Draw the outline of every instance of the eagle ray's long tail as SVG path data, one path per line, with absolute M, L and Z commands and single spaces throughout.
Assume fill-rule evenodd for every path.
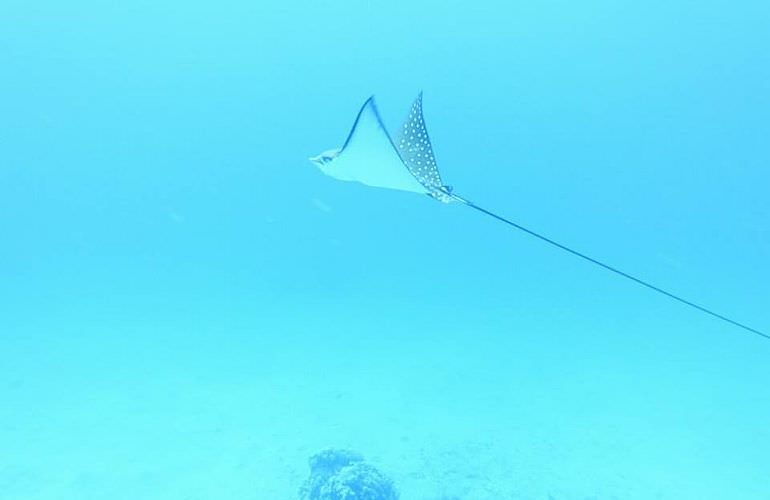
M 524 232 L 556 247 L 623 277 L 636 283 L 704 313 L 764 338 L 770 341 L 770 335 L 748 326 L 681 297 L 656 286 L 648 282 L 638 278 L 564 245 L 512 221 L 487 210 L 477 205 L 454 194 L 450 194 L 453 199 L 462 203 L 497 220 Z

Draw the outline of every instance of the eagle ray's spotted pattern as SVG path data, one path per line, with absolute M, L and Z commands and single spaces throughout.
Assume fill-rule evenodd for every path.
M 418 181 L 430 191 L 432 196 L 442 201 L 449 201 L 447 194 L 447 189 L 443 184 L 437 166 L 436 160 L 423 118 L 422 101 L 422 93 L 420 93 L 412 105 L 409 114 L 396 139 L 395 144 L 402 160 L 411 173 L 416 177 Z

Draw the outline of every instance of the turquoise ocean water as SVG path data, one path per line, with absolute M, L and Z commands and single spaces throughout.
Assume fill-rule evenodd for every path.
M 327 447 L 354 449 L 395 482 L 402 500 L 770 499 L 770 343 L 620 279 L 461 205 L 443 205 L 426 197 L 336 181 L 321 174 L 306 158 L 342 144 L 363 101 L 374 93 L 388 128 L 397 129 L 418 91 L 424 91 L 425 117 L 444 180 L 479 205 L 760 330 L 770 331 L 770 8 L 766 1 L 538 2 L 198 1 L 70 2 L 4 0 L 0 5 L 0 500 L 296 500 L 311 455 Z

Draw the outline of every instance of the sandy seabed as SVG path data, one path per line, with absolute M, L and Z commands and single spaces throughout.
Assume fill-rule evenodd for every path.
M 296 499 L 298 488 L 309 472 L 307 461 L 312 454 L 329 447 L 353 449 L 394 480 L 403 500 L 582 499 L 769 499 L 762 461 L 770 447 L 770 437 L 762 421 L 770 402 L 759 392 L 735 392 L 731 387 L 742 382 L 740 370 L 692 369 L 710 362 L 706 353 L 699 360 L 668 355 L 649 363 L 643 354 L 624 359 L 613 353 L 592 351 L 591 344 L 557 351 L 537 334 L 501 338 L 468 331 L 443 331 L 441 336 L 381 333 L 389 327 L 383 324 L 367 335 L 336 328 L 337 335 L 286 329 L 269 335 L 247 328 L 239 332 L 211 330 L 193 336 L 156 327 L 114 332 L 86 331 L 76 335 L 31 335 L 5 342 L 0 419 L 0 500 L 132 499 L 227 500 Z

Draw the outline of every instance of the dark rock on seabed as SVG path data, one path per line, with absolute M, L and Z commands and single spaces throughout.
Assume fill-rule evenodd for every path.
M 348 450 L 326 449 L 308 459 L 311 471 L 310 476 L 300 488 L 299 494 L 300 500 L 398 500 L 398 494 L 391 480 L 370 464 L 365 463 L 363 458 L 360 454 Z

